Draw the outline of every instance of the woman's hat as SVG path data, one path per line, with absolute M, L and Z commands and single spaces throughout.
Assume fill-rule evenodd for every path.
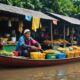
M 24 32 L 24 34 L 30 32 L 32 32 L 28 29 L 25 29 Z

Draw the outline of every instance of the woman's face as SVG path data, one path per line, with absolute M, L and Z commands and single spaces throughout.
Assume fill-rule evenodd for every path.
M 25 37 L 28 38 L 30 38 L 31 34 L 32 33 L 25 33 Z

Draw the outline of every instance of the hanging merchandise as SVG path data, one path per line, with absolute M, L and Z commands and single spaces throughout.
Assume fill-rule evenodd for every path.
M 11 21 L 11 19 L 9 19 L 8 24 L 9 28 L 10 27 L 12 26 Z
M 16 22 L 20 21 L 19 20 L 19 18 L 17 17 L 13 17 L 12 16 L 11 21 Z
M 53 24 L 57 25 L 57 20 L 53 20 Z
M 42 25 L 40 21 L 40 26 L 38 27 L 42 28 Z
M 67 27 L 67 36 L 69 36 L 69 27 Z
M 21 34 L 23 31 L 23 21 L 20 21 L 19 26 L 19 28 L 18 30 Z
M 27 21 L 31 21 L 32 20 L 32 16 L 25 16 L 25 18 Z
M 11 37 L 11 42 L 12 40 L 15 44 L 16 40 L 16 34 L 15 30 L 12 30 Z
M 40 23 L 40 18 L 33 17 L 32 22 L 32 30 L 36 32 L 39 27 Z

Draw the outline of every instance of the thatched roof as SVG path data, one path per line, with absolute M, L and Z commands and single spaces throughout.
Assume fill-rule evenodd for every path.
M 6 11 L 7 12 L 19 14 L 29 16 L 39 17 L 40 18 L 54 20 L 58 20 L 45 14 L 39 11 L 37 11 L 26 9 L 13 6 L 9 5 L 3 4 L 0 3 L 0 11 Z

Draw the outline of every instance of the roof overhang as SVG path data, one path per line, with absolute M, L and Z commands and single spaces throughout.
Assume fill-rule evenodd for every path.
M 60 19 L 61 19 L 72 24 L 80 25 L 80 20 L 78 19 L 67 16 L 65 16 L 53 13 L 47 13 L 51 15 L 52 15 L 52 16 L 57 18 Z
M 45 14 L 39 11 L 37 11 L 26 9 L 13 6 L 9 5 L 3 4 L 0 3 L 0 11 L 4 11 L 12 13 L 20 14 L 21 15 L 32 16 L 40 18 L 52 20 L 56 20 L 56 21 L 58 20 Z

